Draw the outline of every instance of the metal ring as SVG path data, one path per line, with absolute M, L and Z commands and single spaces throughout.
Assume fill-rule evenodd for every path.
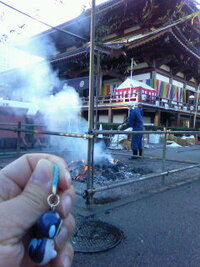
M 49 195 L 47 199 L 47 201 L 50 207 L 53 208 L 54 208 L 59 205 L 60 201 L 60 196 L 56 194 L 53 194 L 53 193 Z

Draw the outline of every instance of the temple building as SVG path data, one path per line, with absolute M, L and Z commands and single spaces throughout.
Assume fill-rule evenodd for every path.
M 199 94 L 200 72 L 200 30 L 199 11 L 194 1 L 190 0 L 111 0 L 96 7 L 95 14 L 95 101 L 95 110 L 96 122 L 121 123 L 126 119 L 130 105 L 133 101 L 141 102 L 143 105 L 145 125 L 160 125 L 172 127 L 200 127 L 200 98 Z M 79 17 L 58 26 L 59 30 L 51 29 L 32 38 L 32 42 L 43 40 L 48 37 L 48 42 L 53 42 L 56 49 L 45 58 L 58 73 L 59 78 L 77 90 L 83 102 L 83 116 L 87 118 L 89 89 L 90 35 L 91 10 L 86 10 Z M 142 82 L 134 86 L 129 80 Z M 120 87 L 124 81 L 130 84 L 124 84 L 124 88 Z M 142 86 L 142 84 L 147 84 L 147 90 Z

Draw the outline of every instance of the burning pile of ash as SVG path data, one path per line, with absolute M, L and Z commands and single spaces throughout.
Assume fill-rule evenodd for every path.
M 114 182 L 126 180 L 130 179 L 134 179 L 136 180 L 140 179 L 143 175 L 148 174 L 154 172 L 151 170 L 146 168 L 132 167 L 130 168 L 129 166 L 118 160 L 115 160 L 105 159 L 100 162 L 94 164 L 94 183 L 102 185 L 110 184 Z M 87 175 L 89 168 L 84 161 L 74 161 L 69 164 L 69 167 L 70 173 L 73 179 L 78 181 L 81 182 L 86 182 L 87 176 Z

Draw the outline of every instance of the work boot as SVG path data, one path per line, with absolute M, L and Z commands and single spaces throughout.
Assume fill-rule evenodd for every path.
M 130 157 L 129 160 L 138 159 L 138 151 L 137 150 L 133 150 L 133 156 Z
M 143 155 L 143 150 L 141 148 L 139 151 L 139 156 L 142 157 Z

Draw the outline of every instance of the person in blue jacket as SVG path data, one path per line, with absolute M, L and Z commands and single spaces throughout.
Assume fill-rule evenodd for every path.
M 143 131 L 144 129 L 143 119 L 143 115 L 142 106 L 140 105 L 134 105 L 130 111 L 130 113 L 128 119 L 127 126 L 133 128 L 133 131 Z M 143 134 L 135 134 L 132 136 L 131 147 L 133 152 L 133 156 L 129 159 L 133 159 L 137 158 L 138 155 L 141 156 L 143 155 L 143 144 L 142 140 L 143 138 Z

